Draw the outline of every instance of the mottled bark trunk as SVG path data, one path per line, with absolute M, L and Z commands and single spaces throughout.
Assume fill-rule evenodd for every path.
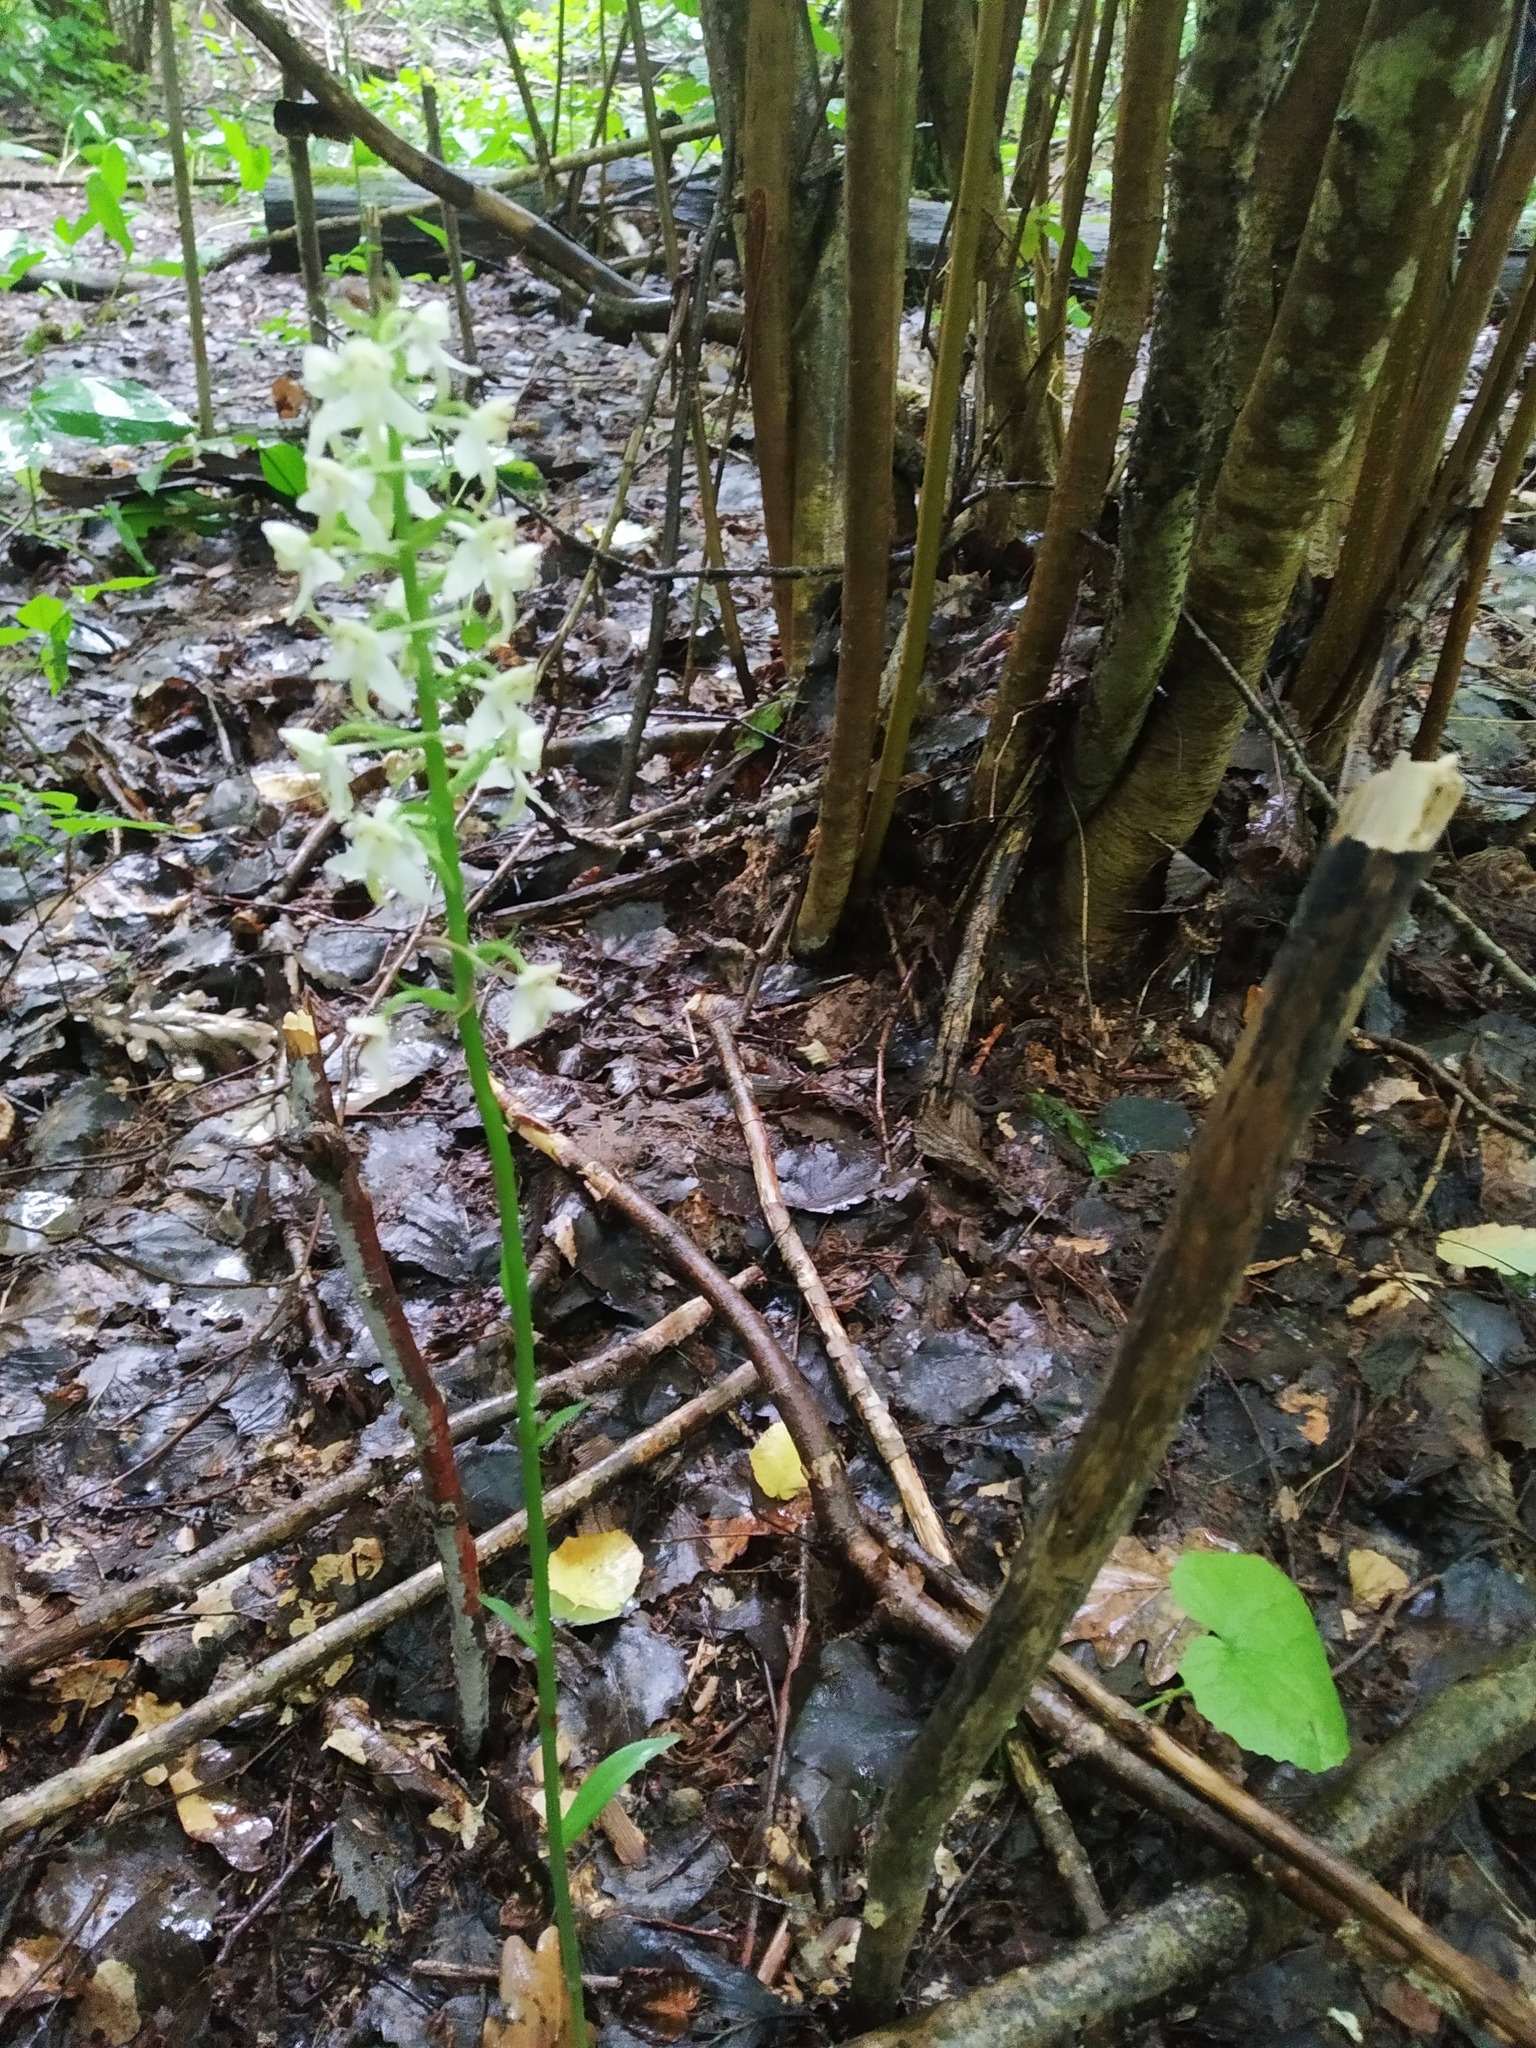
M 921 0 L 848 0 L 844 16 L 846 135 L 844 178 L 846 254 L 847 393 L 844 435 L 844 565 L 839 658 L 834 723 L 819 812 L 817 841 L 796 933 L 797 951 L 814 954 L 829 942 L 841 916 L 852 877 L 867 800 L 878 716 L 890 567 L 897 362 L 905 279 L 908 180 L 914 124 Z
M 1383 433 L 1393 463 L 1371 545 L 1348 549 L 1329 595 L 1328 609 L 1290 694 L 1295 717 L 1307 731 L 1330 732 L 1336 742 L 1349 723 L 1383 643 L 1410 531 L 1428 496 L 1479 331 L 1483 328 L 1515 227 L 1536 175 L 1536 94 L 1529 93 L 1506 138 L 1493 183 L 1458 268 L 1443 313 L 1425 328 L 1426 350 Z
M 1264 121 L 1256 154 L 1254 199 L 1231 302 L 1234 401 L 1241 405 L 1265 347 L 1305 225 L 1332 124 L 1371 0 L 1315 0 L 1296 50 Z
M 1330 139 L 1306 230 L 1270 340 L 1234 432 L 1192 559 L 1185 606 L 1236 669 L 1250 682 L 1257 679 L 1291 594 L 1318 516 L 1348 450 L 1415 279 L 1426 214 L 1438 207 L 1481 107 L 1509 20 L 1509 0 L 1375 0 Z M 1124 774 L 1061 866 L 1055 916 L 1064 940 L 1086 926 L 1090 950 L 1102 956 L 1142 924 L 1170 850 L 1183 844 L 1207 810 L 1225 771 L 1245 710 L 1218 663 L 1188 634 L 1177 634 L 1164 685 Z
M 1169 124 L 1186 0 L 1137 0 L 1128 14 L 1121 108 L 1114 153 L 1114 194 L 1109 247 L 1092 330 L 1075 396 L 1063 458 L 1024 613 L 1010 649 L 972 792 L 974 813 L 988 819 L 1005 812 L 1030 756 L 1035 712 L 1044 698 L 1069 622 L 1112 468 L 1124 400 L 1147 318 L 1161 229 Z
M 1273 85 L 1290 0 L 1202 0 L 1194 48 L 1174 116 L 1170 165 L 1170 226 L 1147 379 L 1138 409 L 1122 502 L 1119 557 L 1112 614 L 1071 748 L 1066 787 L 1077 816 L 1086 817 L 1102 802 L 1134 744 L 1168 652 L 1184 597 L 1195 534 L 1213 470 L 1212 444 L 1229 373 L 1227 303 L 1252 182 L 1258 120 Z

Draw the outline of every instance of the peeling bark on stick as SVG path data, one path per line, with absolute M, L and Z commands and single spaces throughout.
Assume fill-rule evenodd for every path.
M 869 1865 L 867 1900 L 854 1977 L 855 2000 L 866 2013 L 881 2017 L 893 2011 L 933 1874 L 933 1853 L 966 1788 L 1022 1707 L 1113 1542 L 1128 1528 L 1225 1322 L 1282 1173 L 1312 1112 L 1356 1011 L 1462 791 L 1454 768 L 1399 765 L 1358 791 L 1321 858 L 1267 982 L 1262 1010 L 1238 1049 L 1200 1133 L 1157 1255 L 1143 1283 L 1100 1400 L 1076 1440 L 1070 1461 L 975 1640 L 905 1757 L 885 1802 Z

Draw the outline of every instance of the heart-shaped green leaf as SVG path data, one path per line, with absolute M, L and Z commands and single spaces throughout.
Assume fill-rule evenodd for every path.
M 1194 1639 L 1184 1653 L 1179 1670 L 1202 1715 L 1248 1750 L 1293 1763 L 1314 1773 L 1334 1767 L 1349 1754 L 1349 1734 L 1323 1646 L 1307 1603 L 1296 1586 L 1268 1560 L 1254 1555 L 1202 1551 L 1186 1553 L 1172 1571 L 1171 1592 L 1179 1607 L 1213 1633 Z

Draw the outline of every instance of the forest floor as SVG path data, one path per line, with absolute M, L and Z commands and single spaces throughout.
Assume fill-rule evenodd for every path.
M 836 654 L 830 629 L 786 727 L 751 725 L 712 610 L 675 598 L 637 831 L 605 837 L 618 731 L 650 622 L 649 544 L 662 512 L 671 400 L 665 392 L 629 502 L 635 574 L 611 574 L 562 664 L 542 816 L 469 822 L 482 922 L 560 966 L 585 1005 L 498 1066 L 521 1094 L 665 1207 L 728 1272 L 762 1261 L 757 1299 L 835 1419 L 863 1500 L 889 1520 L 896 1500 L 769 1245 L 737 1123 L 694 998 L 751 992 L 741 1043 L 799 1228 L 899 1422 L 967 1574 L 993 1586 L 1091 1406 L 1199 1123 L 1312 857 L 1289 761 L 1251 732 L 1195 855 L 1216 888 L 1170 926 L 1166 965 L 1130 993 L 1046 973 L 1020 927 L 1000 934 L 966 1060 L 967 1147 L 926 1145 L 915 1114 L 949 975 L 961 890 L 959 803 L 1029 553 L 961 548 L 941 594 L 936 682 L 884 894 L 824 971 L 783 955 Z M 175 828 L 70 839 L 14 825 L 1 875 L 0 1644 L 380 1454 L 397 1433 L 384 1376 L 305 1179 L 276 1146 L 279 1020 L 295 962 L 327 1031 L 438 961 L 431 919 L 293 866 L 320 813 L 277 728 L 336 715 L 258 529 L 273 500 L 213 483 L 148 519 L 128 461 L 71 443 L 53 450 L 45 502 L 6 501 L 0 605 L 134 570 L 101 506 L 112 490 L 157 571 L 151 586 L 81 604 L 59 692 L 18 656 L 8 678 L 5 775 Z M 1180 1549 L 1207 1540 L 1271 1554 L 1302 1586 L 1335 1664 L 1356 1750 L 1380 1743 L 1445 1685 L 1536 1630 L 1536 1308 L 1504 1283 L 1436 1261 L 1437 1232 L 1530 1216 L 1536 1155 L 1415 1064 L 1355 1047 L 1290 1176 L 1210 1372 L 1130 1539 L 1078 1620 L 1074 1652 L 1137 1702 L 1170 1683 L 1181 1625 L 1166 1580 Z M 30 2042 L 479 2044 L 501 1938 L 544 1922 L 530 1772 L 531 1670 L 514 1637 L 498 1633 L 489 1804 L 456 1787 L 443 1616 L 427 1605 L 360 1647 L 346 1669 L 13 1845 L 0 1882 L 0 2037 Z M 839 2037 L 872 1806 L 943 1677 L 931 1656 L 887 1635 L 816 1547 L 801 1508 L 756 1488 L 747 1451 L 772 1411 L 751 1400 L 583 1511 L 579 1530 L 627 1529 L 647 1568 L 623 1618 L 561 1635 L 571 1770 L 648 1731 L 678 1733 L 576 1864 L 604 2043 L 730 2038 L 737 2048 Z M 415 1492 L 382 1480 L 352 1508 L 203 1591 L 195 1611 L 129 1628 L 12 1689 L 0 1714 L 0 1798 L 116 1741 L 421 1566 L 432 1547 Z M 487 1158 L 454 1040 L 417 1012 L 388 1087 L 349 1081 L 345 1108 L 412 1324 L 452 1409 L 507 1384 Z M 579 537 L 603 516 L 651 357 L 569 327 L 546 286 L 512 263 L 471 286 L 488 391 L 518 398 L 518 449 L 545 477 L 546 562 L 519 629 L 530 655 L 550 640 L 586 565 Z M 1465 903 L 1529 962 L 1536 906 L 1519 836 L 1536 791 L 1536 553 L 1511 529 L 1453 729 L 1475 781 L 1452 878 Z M 1081 1928 L 1018 1792 L 994 1772 L 973 1789 L 908 1983 L 924 2004 L 1056 1951 Z M 1313 1939 L 1126 2037 L 1142 2048 L 1240 2040 L 1382 2047 L 1451 2031 L 1405 1977 Z M 1536 1105 L 1536 1024 L 1428 913 L 1401 938 L 1363 1028 L 1413 1042 L 1518 1124 Z M 1494 1783 L 1397 1875 L 1403 1895 L 1450 1938 L 1536 1989 L 1536 1762 Z M 544 1160 L 523 1156 L 530 1245 L 553 1244 L 538 1308 L 541 1371 L 584 1358 L 682 1299 L 645 1240 L 581 1208 Z M 188 409 L 193 389 L 177 281 L 100 306 L 0 295 L 0 354 L 18 405 L 40 379 L 128 375 Z M 269 436 L 294 408 L 298 350 L 262 323 L 302 318 L 297 280 L 240 264 L 209 279 L 207 311 L 219 418 Z M 1054 1777 L 1111 1913 L 1153 1903 L 1220 1859 L 1069 1762 Z M 574 1474 L 740 1362 L 710 1325 L 568 1422 L 548 1453 L 553 1478 Z M 1271 1802 L 1296 1806 L 1305 1774 L 1240 1753 L 1182 1700 L 1167 1725 Z M 460 1454 L 477 1527 L 498 1523 L 521 1499 L 510 1436 L 489 1429 Z M 757 480 L 739 427 L 721 498 L 732 559 L 762 559 Z M 772 693 L 773 627 L 764 584 L 736 583 L 751 665 Z M 784 1692 L 789 1708 L 777 1803 L 764 1810 Z M 170 221 L 148 214 L 142 247 L 170 253 Z M 705 379 L 718 404 L 731 362 L 712 350 Z

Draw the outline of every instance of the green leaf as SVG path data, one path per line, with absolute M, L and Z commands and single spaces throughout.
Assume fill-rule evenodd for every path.
M 239 123 L 227 117 L 217 116 L 217 124 L 222 135 L 225 148 L 235 166 L 242 190 L 249 192 L 258 191 L 265 183 L 272 166 L 272 152 L 263 144 L 250 144 Z
M 1318 1772 L 1340 1764 L 1350 1752 L 1348 1729 L 1317 1627 L 1301 1591 L 1274 1565 L 1257 1555 L 1196 1551 L 1182 1555 L 1171 1576 L 1171 1594 L 1182 1610 L 1213 1633 L 1196 1638 L 1185 1650 L 1179 1671 L 1202 1715 L 1247 1749 Z
M 296 499 L 307 487 L 307 460 L 303 447 L 291 442 L 279 441 L 262 446 L 258 452 L 263 476 L 270 486 L 285 496 Z
M 46 593 L 40 593 L 19 609 L 15 615 L 18 623 L 34 632 L 48 634 L 62 621 L 71 619 L 69 608 L 56 596 Z
M 71 594 L 86 601 L 93 601 L 105 593 L 140 589 L 157 581 L 153 574 L 132 576 L 121 576 L 90 584 L 75 587 Z
M 568 1844 L 576 1840 L 631 1777 L 655 1757 L 682 1739 L 676 1733 L 662 1736 L 642 1738 L 619 1749 L 598 1763 L 582 1782 L 565 1816 L 565 1838 Z
M 422 985 L 404 985 L 381 1007 L 389 1014 L 410 1005 L 418 1005 L 442 1012 L 457 1014 L 460 1006 L 457 997 L 451 992 Z
M 537 1438 L 538 1449 L 544 1450 L 560 1431 L 582 1414 L 591 1403 L 587 1400 L 580 1400 L 560 1409 L 541 1421 L 538 1427 Z
M 1106 1181 L 1129 1163 L 1128 1157 L 1116 1146 L 1099 1135 L 1079 1112 L 1057 1098 L 1033 1090 L 1028 1098 L 1031 1109 L 1037 1117 L 1060 1135 L 1066 1138 L 1082 1152 L 1094 1177 Z
M 52 431 L 103 444 L 135 444 L 173 439 L 190 430 L 192 422 L 151 388 L 131 379 L 103 377 L 87 373 L 74 373 L 42 383 L 33 393 L 28 410 L 32 418 Z
M 424 233 L 446 251 L 448 244 L 447 230 L 423 217 L 409 216 L 410 224 Z
M 481 1603 L 492 1613 L 508 1625 L 530 1651 L 536 1651 L 537 1646 L 533 1624 L 506 1600 L 481 1592 Z

